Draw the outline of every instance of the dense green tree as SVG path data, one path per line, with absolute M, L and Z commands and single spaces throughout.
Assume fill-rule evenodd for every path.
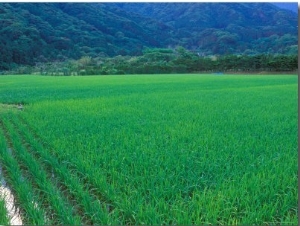
M 42 61 L 60 62 L 69 59 L 77 60 L 84 56 L 95 58 L 102 54 L 112 58 L 119 55 L 124 56 L 142 56 L 139 61 L 148 63 L 147 67 L 153 68 L 157 61 L 162 61 L 157 65 L 162 72 L 171 67 L 173 61 L 173 71 L 186 71 L 205 70 L 206 66 L 198 60 L 198 56 L 223 55 L 234 55 L 285 54 L 296 55 L 298 51 L 297 15 L 283 11 L 269 4 L 189 3 L 178 4 L 174 3 L 139 3 L 87 3 L 0 3 L 0 70 L 10 70 L 18 66 L 32 66 L 41 61 L 40 56 L 44 56 Z M 181 45 L 183 49 L 176 47 Z

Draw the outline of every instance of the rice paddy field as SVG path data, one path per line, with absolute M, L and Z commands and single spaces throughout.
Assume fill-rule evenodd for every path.
M 298 225 L 298 75 L 204 75 L 190 74 L 184 75 L 86 76 L 82 77 L 10 76 L 0 76 L 0 162 L 3 176 L 15 197 L 15 204 L 20 208 L 23 224 L 58 224 L 98 224 L 102 225 L 179 224 L 183 225 L 200 224 L 240 225 L 245 224 L 277 224 Z M 0 220 L 5 219 L 5 210 L 0 200 Z

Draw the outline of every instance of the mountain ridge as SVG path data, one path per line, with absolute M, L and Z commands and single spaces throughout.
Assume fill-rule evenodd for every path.
M 180 46 L 203 55 L 246 54 L 257 54 L 261 53 L 274 54 L 296 54 L 298 49 L 297 16 L 270 4 L 259 3 L 255 4 L 249 3 L 167 3 L 0 3 L 0 47 L 2 51 L 0 58 L 0 69 L 4 70 L 20 64 L 27 64 L 32 65 L 36 62 L 43 62 L 68 59 L 78 59 L 83 56 L 95 57 L 100 56 L 133 55 L 141 55 L 145 48 L 174 48 Z

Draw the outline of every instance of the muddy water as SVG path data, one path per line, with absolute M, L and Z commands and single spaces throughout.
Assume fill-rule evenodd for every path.
M 19 209 L 15 206 L 15 200 L 14 196 L 11 191 L 7 185 L 5 180 L 4 179 L 2 173 L 2 169 L 0 165 L 0 198 L 4 200 L 5 202 L 5 206 L 7 210 L 9 218 L 10 218 L 10 225 L 23 225 L 23 223 L 21 217 L 19 213 Z

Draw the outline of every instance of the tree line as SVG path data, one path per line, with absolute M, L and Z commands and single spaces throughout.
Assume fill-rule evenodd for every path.
M 5 73 L 22 74 L 33 74 L 50 75 L 54 76 L 61 75 L 67 76 L 76 75 L 101 75 L 134 74 L 156 74 L 179 73 L 239 73 L 246 72 L 250 73 L 263 72 L 294 72 L 298 70 L 298 55 L 271 55 L 267 54 L 253 55 L 227 55 L 219 56 L 215 55 L 209 56 L 202 56 L 200 53 L 189 51 L 182 47 L 174 49 L 157 48 L 155 49 L 145 49 L 142 55 L 138 56 L 123 56 L 119 55 L 114 57 L 100 56 L 95 57 L 85 56 L 77 60 L 64 59 L 51 62 L 38 62 L 33 66 L 20 66 Z

